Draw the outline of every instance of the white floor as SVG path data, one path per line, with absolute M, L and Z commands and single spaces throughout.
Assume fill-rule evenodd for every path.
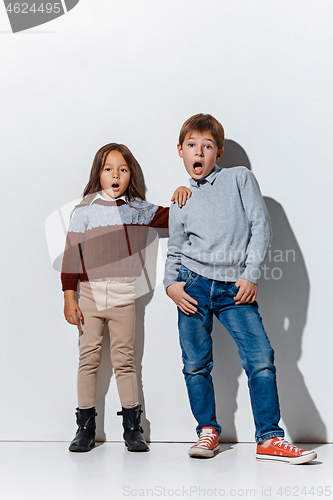
M 308 445 L 307 449 L 315 449 L 318 455 L 317 459 L 309 464 L 299 465 L 279 464 L 255 461 L 255 447 L 254 443 L 220 444 L 221 452 L 212 459 L 190 459 L 187 454 L 189 443 L 151 443 L 149 453 L 129 453 L 123 443 L 113 442 L 101 443 L 89 453 L 71 453 L 67 451 L 68 443 L 60 442 L 0 442 L 0 500 L 93 500 L 137 498 L 189 498 L 193 499 L 230 497 L 259 499 L 263 498 L 276 499 L 287 498 L 298 499 L 328 498 L 333 497 L 333 444 L 325 445 Z

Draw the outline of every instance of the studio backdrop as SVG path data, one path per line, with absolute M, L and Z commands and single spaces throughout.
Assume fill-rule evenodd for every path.
M 64 240 L 70 213 L 86 185 L 94 155 L 102 145 L 114 141 L 128 145 L 141 169 L 147 200 L 166 207 L 177 185 L 188 185 L 188 176 L 176 149 L 181 124 L 191 115 L 201 112 L 213 114 L 224 126 L 227 140 L 220 167 L 247 166 L 257 178 L 272 220 L 273 240 L 259 284 L 259 308 L 276 356 L 277 375 L 283 421 L 289 439 L 300 442 L 331 442 L 333 437 L 332 419 L 331 354 L 333 349 L 330 273 L 331 253 L 333 245 L 330 217 L 332 210 L 332 37 L 332 6 L 330 1 L 207 0 L 204 4 L 196 0 L 126 0 L 121 2 L 82 0 L 70 6 L 62 3 L 62 14 L 28 29 L 8 17 L 5 6 L 0 6 L 2 239 L 1 246 L 1 384 L 2 404 L 0 434 L 1 440 L 70 440 L 75 429 L 76 377 L 78 358 L 78 330 L 64 321 L 60 273 Z M 176 307 L 163 290 L 162 282 L 168 235 L 166 231 L 149 234 L 146 269 L 141 277 L 137 301 L 136 361 L 145 435 L 154 441 L 194 441 L 196 425 L 189 407 L 183 375 L 178 336 Z M 254 429 L 246 378 L 241 368 L 236 346 L 222 326 L 216 321 L 213 334 L 215 366 L 213 370 L 218 416 L 224 441 L 254 441 Z M 121 422 L 116 415 L 120 405 L 108 351 L 110 342 L 105 334 L 97 397 L 97 428 L 99 439 L 122 440 Z

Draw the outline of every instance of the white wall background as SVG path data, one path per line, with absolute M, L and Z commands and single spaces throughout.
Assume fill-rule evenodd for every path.
M 274 217 L 276 248 L 297 248 L 296 265 L 288 265 L 282 281 L 266 280 L 261 288 L 262 313 L 276 353 L 282 411 L 288 436 L 299 441 L 333 441 L 331 365 L 333 342 L 332 338 L 331 269 L 333 239 L 331 229 L 332 199 L 332 3 L 328 0 L 272 0 L 205 0 L 125 0 L 121 2 L 82 0 L 70 13 L 48 24 L 12 35 L 4 8 L 0 7 L 1 109 L 1 333 L 0 368 L 1 385 L 0 440 L 70 440 L 75 432 L 74 413 L 76 402 L 77 330 L 65 322 L 62 313 L 63 303 L 59 273 L 52 268 L 46 243 L 44 222 L 51 213 L 80 195 L 87 181 L 94 152 L 102 145 L 113 140 L 128 145 L 141 165 L 148 189 L 147 199 L 167 206 L 174 188 L 187 182 L 187 176 L 176 151 L 177 134 L 184 120 L 197 112 L 210 112 L 224 124 L 227 138 L 244 148 Z M 145 404 L 145 428 L 156 441 L 193 441 L 195 423 L 190 411 L 181 370 L 175 307 L 159 285 L 153 294 L 138 301 L 139 338 L 138 362 L 142 354 L 142 379 Z M 236 350 L 223 330 L 216 324 L 215 343 L 215 377 L 219 419 L 224 427 L 224 440 L 253 441 L 254 431 L 245 378 L 240 369 Z M 115 414 L 120 407 L 109 360 L 104 356 L 99 384 L 99 435 L 111 440 L 122 440 L 121 422 Z M 143 350 L 143 320 L 145 331 Z

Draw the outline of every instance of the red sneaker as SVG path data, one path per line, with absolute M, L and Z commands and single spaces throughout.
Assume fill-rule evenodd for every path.
M 262 460 L 282 462 L 286 462 L 292 464 L 301 464 L 306 463 L 317 458 L 317 454 L 313 451 L 308 451 L 304 449 L 300 449 L 290 443 L 279 437 L 275 437 L 271 442 L 270 445 L 266 448 L 258 444 L 256 457 L 258 460 Z
M 208 458 L 213 457 L 219 450 L 218 435 L 215 429 L 207 426 L 202 428 L 199 439 L 188 451 L 189 456 L 193 457 L 197 457 Z

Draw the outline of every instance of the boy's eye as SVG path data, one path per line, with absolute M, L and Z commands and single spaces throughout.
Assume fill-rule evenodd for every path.
M 208 144 L 204 146 L 208 149 L 212 149 L 212 146 L 209 144 Z
M 192 143 L 189 143 L 188 145 L 189 147 L 193 147 L 196 146 Z

